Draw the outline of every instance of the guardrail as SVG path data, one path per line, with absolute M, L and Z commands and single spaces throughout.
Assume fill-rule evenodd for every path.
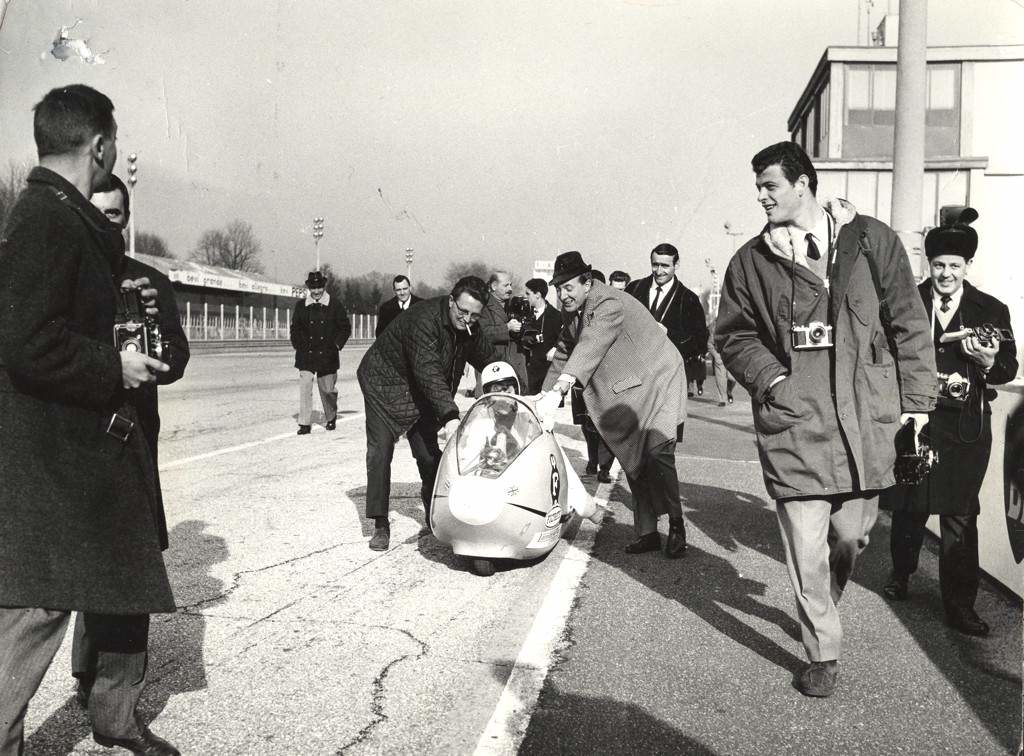
M 221 305 L 212 313 L 206 303 L 200 308 L 193 308 L 191 302 L 186 302 L 181 317 L 181 325 L 191 344 L 206 341 L 287 341 L 289 337 L 291 309 L 248 306 L 245 310 L 237 305 L 232 308 Z M 352 325 L 352 339 L 372 339 L 378 318 L 375 314 L 349 313 L 349 318 Z
M 237 340 L 228 339 L 224 340 L 189 340 L 190 351 L 194 354 L 217 352 L 247 352 L 270 351 L 292 352 L 293 348 L 287 339 L 258 339 L 254 340 L 244 339 Z M 373 339 L 353 338 L 346 343 L 345 349 L 364 348 L 373 343 Z

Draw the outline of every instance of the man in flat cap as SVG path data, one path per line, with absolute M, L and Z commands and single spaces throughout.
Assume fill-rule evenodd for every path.
M 587 413 L 626 474 L 634 502 L 634 527 L 638 539 L 626 546 L 627 553 L 635 554 L 662 549 L 657 527 L 660 514 L 669 514 L 669 531 L 663 550 L 668 558 L 682 557 L 687 545 L 674 455 L 678 428 L 686 419 L 685 371 L 681 357 L 647 308 L 631 295 L 595 279 L 591 268 L 576 250 L 558 255 L 551 284 L 557 287 L 565 320 L 544 385 L 546 392 L 538 404 L 540 415 L 548 417 L 574 384 L 580 384 Z
M 965 280 L 978 245 L 978 234 L 970 225 L 979 215 L 973 208 L 953 208 L 942 225 L 929 231 L 924 242 L 930 275 L 918 288 L 929 317 L 938 373 L 939 397 L 927 427 L 930 445 L 938 454 L 938 461 L 919 485 L 894 488 L 891 495 L 893 512 L 890 542 L 893 570 L 883 592 L 891 600 L 907 599 L 909 576 L 916 570 L 928 516 L 939 515 L 941 540 L 939 567 L 941 592 L 947 623 L 966 635 L 986 636 L 990 627 L 973 609 L 979 585 L 977 517 L 980 511 L 979 493 L 988 465 L 991 450 L 990 403 L 998 393 L 990 387 L 1013 380 L 1018 369 L 1014 341 L 1002 337 L 1012 334 L 1008 308 L 999 300 L 977 289 Z M 968 335 L 963 329 L 981 330 L 979 335 Z
M 297 435 L 305 435 L 311 433 L 312 387 L 316 381 L 323 407 L 326 431 L 335 431 L 337 410 L 337 374 L 340 365 L 339 354 L 351 334 L 351 325 L 343 306 L 326 291 L 327 280 L 323 273 L 318 270 L 309 273 L 306 282 L 308 294 L 296 303 L 290 327 L 290 341 L 296 351 L 295 366 L 300 372 L 300 403 Z

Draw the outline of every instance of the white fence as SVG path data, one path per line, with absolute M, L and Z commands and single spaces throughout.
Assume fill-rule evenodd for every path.
M 201 309 L 192 307 L 192 302 L 185 302 L 185 311 L 181 314 L 182 326 L 188 339 L 192 341 L 249 340 L 289 340 L 291 309 L 256 307 L 251 306 L 243 308 L 238 306 L 226 308 L 222 305 L 211 310 L 206 304 Z M 351 339 L 373 339 L 377 315 L 348 314 L 352 327 Z

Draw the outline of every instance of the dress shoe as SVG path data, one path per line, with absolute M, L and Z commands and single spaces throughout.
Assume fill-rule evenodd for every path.
M 697 389 L 697 395 L 699 396 L 703 396 L 703 390 L 702 386 L 698 386 Z
M 719 402 L 718 403 L 718 407 L 725 407 L 727 402 L 721 401 Z
M 686 540 L 685 524 L 683 518 L 670 518 L 669 534 L 665 542 L 664 551 L 666 557 L 671 559 L 681 557 L 685 553 L 687 545 Z
M 730 405 L 734 403 L 734 401 L 733 396 L 729 395 L 727 398 L 727 401 Z
M 609 472 L 605 470 L 602 470 L 597 473 L 597 481 L 600 483 L 611 483 L 612 479 Z
M 118 747 L 128 750 L 135 754 L 142 754 L 148 756 L 180 756 L 179 750 L 167 741 L 151 732 L 148 728 L 142 728 L 140 736 L 132 738 L 117 738 L 105 736 L 98 733 L 93 733 L 93 738 L 95 742 L 107 748 Z
M 333 419 L 326 422 L 325 427 L 325 431 L 334 431 L 336 428 L 336 420 Z
M 653 551 L 658 551 L 661 547 L 660 535 L 656 531 L 642 536 L 637 540 L 629 544 L 625 548 L 625 552 L 629 554 L 638 554 Z
M 386 525 L 376 526 L 372 537 L 369 542 L 369 549 L 376 551 L 387 551 L 390 541 L 390 524 L 384 524 Z
M 976 612 L 973 608 L 946 608 L 946 618 L 947 624 L 965 635 L 980 637 L 986 637 L 990 631 L 990 627 Z
M 693 398 L 694 397 L 694 393 L 692 391 L 688 391 L 687 393 L 687 397 L 689 398 Z
M 598 465 L 595 463 L 587 463 L 585 470 L 585 474 L 591 475 L 598 472 Z
M 297 432 L 297 435 L 306 435 L 311 433 L 311 425 L 299 425 Z
M 909 576 L 892 572 L 883 588 L 883 593 L 885 597 L 893 601 L 905 601 L 908 597 L 908 584 Z
M 803 695 L 814 697 L 830 697 L 834 692 L 837 684 L 838 670 L 838 665 L 836 660 L 827 661 L 811 662 L 800 675 L 797 681 L 797 687 Z

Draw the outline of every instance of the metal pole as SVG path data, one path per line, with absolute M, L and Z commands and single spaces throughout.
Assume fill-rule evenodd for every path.
M 224 340 L 224 305 L 222 302 L 219 307 L 219 322 L 218 329 L 219 339 Z
M 208 327 L 208 303 L 204 302 L 203 307 L 203 340 L 209 340 Z
M 137 182 L 137 153 L 130 153 L 128 157 L 128 166 L 127 170 L 128 174 L 127 182 L 128 184 L 129 204 L 131 211 L 128 222 L 129 238 L 128 255 L 133 258 L 136 256 L 136 225 L 135 221 L 137 212 L 137 206 L 135 198 L 135 186 Z
M 407 267 L 406 271 L 406 275 L 411 281 L 413 256 L 414 250 L 410 247 L 405 249 L 405 258 Z
M 239 340 L 239 324 L 240 318 L 239 305 L 235 304 L 235 340 Z
M 925 143 L 925 111 L 927 74 L 926 57 L 927 0 L 900 0 L 897 63 L 896 101 L 891 224 L 906 248 L 912 268 L 917 275 L 921 273 L 922 219 Z
M 249 305 L 249 340 L 253 340 L 254 336 L 253 305 Z
M 266 335 L 266 325 L 267 321 L 266 308 L 265 305 L 262 309 L 262 339 L 266 340 L 267 336 Z
M 186 305 L 186 321 L 185 328 L 186 338 L 190 339 L 193 337 L 191 327 L 192 327 L 191 312 L 191 302 L 187 300 Z

